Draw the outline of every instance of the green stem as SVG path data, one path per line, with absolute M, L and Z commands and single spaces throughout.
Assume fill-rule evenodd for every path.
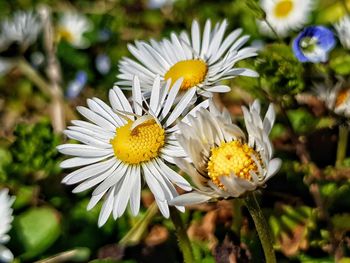
M 340 125 L 339 128 L 339 134 L 337 150 L 336 161 L 336 167 L 341 167 L 344 160 L 346 156 L 347 147 L 348 139 L 348 127 L 345 125 Z
M 282 39 L 280 37 L 277 32 L 273 27 L 269 21 L 268 21 L 266 17 L 265 16 L 264 20 L 267 25 L 271 30 L 275 36 L 278 41 L 282 43 L 283 43 Z
M 272 237 L 269 226 L 266 221 L 263 214 L 261 209 L 257 201 L 254 193 L 252 193 L 245 198 L 245 203 L 252 217 L 257 231 L 264 251 L 266 263 L 276 263 L 276 259 L 275 254 L 272 243 Z
M 50 97 L 52 93 L 47 82 L 25 59 L 19 59 L 17 65 L 20 71 L 39 88 L 42 92 L 44 94 Z
M 128 232 L 119 242 L 120 245 L 125 245 L 123 246 L 129 245 L 133 245 L 138 243 L 147 229 L 148 226 L 152 219 L 156 214 L 158 212 L 158 208 L 155 202 L 147 209 L 147 210 L 143 217 L 139 219 L 136 223 Z
M 180 249 L 183 255 L 184 261 L 186 263 L 190 263 L 195 262 L 194 259 L 193 255 L 192 246 L 188 237 L 185 225 L 184 224 L 177 209 L 175 207 L 171 207 L 170 210 L 170 216 L 175 228 L 177 236 Z

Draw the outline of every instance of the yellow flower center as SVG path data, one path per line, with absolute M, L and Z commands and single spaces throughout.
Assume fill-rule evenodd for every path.
M 243 179 L 251 180 L 250 171 L 258 172 L 258 168 L 255 162 L 251 156 L 254 155 L 257 160 L 261 161 L 260 155 L 253 149 L 246 144 L 242 144 L 241 142 L 237 141 L 223 142 L 219 147 L 212 148 L 210 158 L 208 164 L 208 174 L 213 183 L 214 183 L 221 188 L 224 186 L 220 183 L 219 177 L 224 176 L 229 176 L 233 173 L 237 176 Z
M 70 31 L 63 27 L 59 27 L 58 30 L 57 34 L 59 39 L 63 39 L 67 41 L 68 42 L 73 42 L 74 38 L 74 37 L 71 33 Z
M 180 90 L 186 90 L 199 84 L 204 81 L 208 70 L 207 64 L 201 60 L 197 59 L 195 60 L 188 60 L 180 61 L 175 64 L 169 69 L 165 75 L 165 80 L 171 79 L 173 85 L 178 79 L 182 77 L 184 78 Z
M 335 107 L 339 107 L 340 106 L 344 103 L 345 103 L 348 98 L 349 98 L 350 94 L 350 89 L 345 89 L 341 90 L 338 94 L 337 99 L 336 97 Z
M 274 9 L 275 16 L 279 18 L 284 18 L 288 16 L 293 9 L 294 5 L 293 1 L 291 0 L 280 0 L 276 5 Z
M 116 129 L 116 134 L 114 138 L 109 141 L 113 147 L 115 156 L 119 159 L 126 163 L 131 164 L 138 164 L 142 162 L 148 161 L 158 156 L 160 148 L 165 144 L 165 138 L 164 129 L 153 120 L 149 120 L 139 125 L 132 130 L 131 129 L 133 122 L 131 121 L 124 125 Z

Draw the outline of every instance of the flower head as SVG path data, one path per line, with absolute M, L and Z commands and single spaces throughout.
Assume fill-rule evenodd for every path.
M 1 22 L 0 48 L 0 52 L 6 50 L 11 44 L 15 44 L 19 45 L 22 52 L 24 52 L 29 46 L 35 42 L 42 28 L 42 24 L 39 17 L 35 13 L 28 11 L 27 12 L 21 11 L 17 11 L 12 18 L 8 18 Z
M 92 30 L 93 26 L 90 20 L 85 16 L 79 13 L 72 12 L 68 12 L 63 14 L 60 18 L 57 33 L 59 39 L 64 39 L 73 46 L 77 48 L 87 48 L 89 45 L 89 41 L 84 37 L 84 33 L 88 32 Z
M 311 26 L 306 28 L 294 39 L 293 44 L 293 50 L 296 57 L 300 62 L 311 62 L 315 63 L 320 62 L 326 62 L 328 59 L 328 53 L 335 47 L 336 41 L 333 32 L 325 27 L 321 26 Z
M 275 117 L 275 113 L 272 104 L 269 108 L 263 121 L 260 116 L 260 104 L 256 100 L 251 106 L 249 110 L 245 107 L 243 107 L 244 118 L 248 135 L 248 139 L 240 128 L 232 123 L 229 113 L 225 110 L 222 114 L 213 105 L 210 111 L 202 109 L 197 113 L 196 117 L 188 117 L 187 123 L 183 122 L 180 125 L 181 132 L 178 136 L 179 142 L 189 156 L 190 162 L 184 159 L 176 159 L 177 165 L 183 170 L 190 175 L 197 188 L 196 190 L 190 193 L 184 194 L 172 200 L 169 204 L 178 205 L 185 205 L 199 203 L 214 199 L 218 199 L 235 197 L 239 197 L 250 191 L 254 191 L 257 187 L 262 186 L 279 170 L 282 161 L 278 158 L 272 159 L 273 152 L 272 145 L 268 137 L 273 125 Z
M 177 94 L 180 88 L 182 79 L 178 80 L 170 90 L 170 80 L 165 87 L 161 86 L 159 76 L 155 79 L 150 97 L 149 105 L 147 110 L 143 108 L 144 104 L 148 105 L 142 98 L 140 82 L 135 76 L 132 88 L 132 103 L 131 105 L 117 85 L 109 93 L 109 97 L 112 108 L 97 98 L 87 100 L 88 108 L 78 106 L 77 110 L 91 122 L 73 120 L 73 126 L 68 127 L 65 133 L 68 137 L 79 141 L 84 144 L 65 144 L 58 146 L 58 150 L 64 154 L 76 156 L 61 163 L 61 168 L 70 168 L 84 166 L 66 176 L 62 182 L 69 184 L 80 183 L 72 192 L 80 192 L 95 187 L 88 208 L 89 210 L 106 195 L 99 219 L 99 226 L 103 225 L 112 212 L 115 219 L 122 216 L 129 202 L 131 211 L 135 216 L 138 212 L 140 206 L 141 174 L 145 180 L 153 194 L 161 212 L 165 217 L 169 217 L 168 201 L 177 195 L 173 183 L 186 190 L 192 189 L 186 180 L 166 165 L 174 163 L 174 157 L 184 158 L 187 156 L 174 137 L 179 127 L 174 123 L 187 107 L 189 102 L 194 97 L 195 89 L 189 90 L 171 111 Z M 207 107 L 208 101 L 204 101 L 187 114 L 193 115 L 199 107 Z M 184 207 L 177 207 L 183 211 Z
M 296 30 L 303 26 L 308 20 L 310 12 L 313 8 L 314 0 L 261 0 L 261 6 L 264 11 L 266 15 L 266 19 L 270 25 L 278 35 L 278 36 L 283 37 L 287 36 L 292 30 Z M 259 21 L 258 24 L 262 33 L 273 36 L 273 32 L 265 21 Z
M 0 192 L 0 262 L 12 262 L 13 258 L 13 255 L 10 250 L 6 248 L 3 244 L 7 242 L 10 238 L 7 234 L 7 233 L 11 228 L 11 223 L 13 219 L 12 213 L 13 211 L 11 207 L 14 201 L 14 197 L 10 197 L 8 194 L 8 189 L 2 189 Z
M 337 32 L 338 37 L 340 41 L 344 48 L 349 49 L 350 49 L 350 16 L 348 15 L 349 16 L 344 16 L 339 22 L 334 25 L 335 28 Z
M 323 83 L 316 84 L 315 93 L 325 104 L 328 109 L 341 116 L 348 118 L 350 118 L 350 85 L 343 80 L 339 80 L 335 85 L 329 86 Z
M 240 75 L 246 76 L 257 77 L 257 72 L 243 68 L 234 68 L 235 63 L 243 59 L 257 55 L 256 48 L 250 47 L 241 48 L 247 41 L 250 37 L 246 36 L 239 37 L 243 31 L 240 28 L 232 32 L 226 37 L 224 37 L 228 25 L 225 19 L 223 22 L 215 24 L 214 29 L 210 20 L 207 20 L 202 35 L 197 21 L 193 21 L 191 31 L 191 37 L 187 32 L 183 32 L 179 35 L 172 33 L 170 39 L 164 39 L 159 42 L 152 39 L 149 43 L 141 41 L 136 41 L 134 45 L 129 44 L 128 49 L 135 57 L 137 61 L 125 57 L 119 64 L 120 73 L 117 77 L 121 80 L 116 83 L 125 86 L 130 85 L 134 74 L 140 76 L 140 81 L 144 91 L 150 91 L 152 88 L 152 81 L 156 75 L 160 75 L 161 81 L 171 80 L 173 85 L 180 78 L 184 78 L 181 87 L 181 92 L 195 87 L 198 93 L 205 96 L 210 96 L 212 92 L 226 92 L 230 90 L 228 86 L 220 84 L 221 80 L 233 78 Z

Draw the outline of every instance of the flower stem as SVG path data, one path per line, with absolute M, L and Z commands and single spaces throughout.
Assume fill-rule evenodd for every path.
M 25 59 L 20 59 L 17 61 L 17 65 L 22 74 L 23 74 L 39 88 L 42 92 L 44 94 L 49 97 L 50 97 L 51 93 L 52 93 L 47 82 Z
M 282 43 L 283 43 L 282 39 L 280 37 L 277 32 L 265 16 L 264 20 L 267 25 L 275 36 L 278 41 Z
M 192 246 L 188 237 L 185 225 L 184 224 L 177 209 L 175 207 L 171 207 L 170 210 L 170 216 L 175 228 L 178 240 L 179 246 L 180 249 L 183 255 L 184 261 L 186 263 L 190 263 L 195 262 L 194 259 L 193 255 Z
M 341 167 L 344 160 L 346 156 L 347 147 L 348 139 L 348 127 L 345 125 L 340 125 L 339 128 L 339 134 L 337 150 L 336 161 L 336 167 Z
M 245 198 L 245 203 L 252 217 L 257 231 L 264 251 L 266 263 L 276 263 L 276 259 L 274 250 L 272 244 L 272 237 L 269 226 L 266 221 L 263 214 L 261 209 L 257 201 L 254 193 L 252 193 Z
M 151 222 L 151 221 L 157 213 L 158 212 L 158 208 L 155 202 L 153 202 L 146 212 L 136 223 L 128 232 L 119 242 L 118 244 L 121 245 L 125 246 L 130 245 L 134 245 L 140 242 L 140 241 L 147 229 L 147 228 Z

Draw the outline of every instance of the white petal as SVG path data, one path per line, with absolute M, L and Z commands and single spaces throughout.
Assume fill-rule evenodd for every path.
M 64 161 L 60 163 L 60 167 L 63 168 L 70 168 L 82 166 L 95 163 L 103 160 L 107 158 L 108 157 L 113 156 L 113 153 L 110 154 L 106 156 L 93 158 L 87 158 L 75 157 L 65 160 Z
M 133 82 L 133 92 L 132 90 L 133 105 L 135 112 L 138 115 L 142 115 L 142 106 L 141 108 L 142 102 L 142 97 L 141 93 L 140 82 L 137 76 L 135 76 Z
M 104 118 L 97 114 L 91 110 L 87 108 L 80 106 L 78 106 L 77 109 L 79 113 L 92 122 L 105 129 L 109 131 L 110 131 L 114 132 L 116 127 L 110 122 Z
M 157 162 L 160 167 L 161 170 L 163 170 L 165 176 L 173 183 L 177 185 L 186 191 L 191 191 L 192 189 L 192 188 L 186 179 L 185 179 L 180 175 L 164 164 L 162 160 L 158 159 L 157 158 Z
M 183 80 L 183 78 L 179 78 L 172 86 L 165 102 L 161 115 L 162 119 L 164 119 L 169 112 L 174 103 L 174 102 L 179 90 L 180 90 L 181 84 Z
M 113 152 L 113 150 L 111 149 L 102 149 L 87 145 L 75 144 L 64 144 L 56 147 L 59 152 L 63 154 L 76 156 L 85 157 L 100 157 L 105 156 Z
M 66 176 L 61 182 L 69 185 L 74 184 L 87 179 L 100 173 L 102 173 L 111 167 L 117 160 L 113 158 L 109 159 L 109 160 L 90 165 L 84 167 L 74 171 Z
M 211 197 L 207 195 L 201 194 L 197 192 L 192 192 L 190 193 L 182 194 L 170 201 L 169 202 L 170 205 L 177 205 L 184 206 L 198 204 L 203 203 L 211 199 Z
M 277 158 L 273 158 L 275 159 L 270 160 L 268 168 L 266 180 L 268 180 L 274 175 L 278 172 L 282 164 L 282 163 L 281 159 Z
M 144 171 L 144 177 L 148 186 L 155 197 L 157 199 L 161 201 L 165 201 L 166 199 L 162 189 L 159 183 L 153 175 L 148 167 L 149 166 L 144 163 L 142 163 L 143 173 Z
M 135 174 L 131 175 L 135 177 L 134 184 L 132 187 L 133 189 L 131 193 L 130 200 L 130 206 L 132 214 L 135 216 L 139 213 L 140 205 L 141 187 L 141 176 L 140 167 L 141 166 L 137 165 Z
M 103 226 L 106 222 L 110 215 L 112 211 L 114 202 L 114 198 L 115 188 L 113 187 L 108 191 L 106 199 L 101 209 L 101 211 L 99 215 L 98 224 L 99 227 Z
M 12 262 L 14 257 L 11 251 L 4 246 L 0 244 L 0 261 L 5 263 Z
M 189 90 L 186 93 L 181 99 L 180 101 L 173 110 L 167 120 L 165 124 L 165 128 L 169 126 L 176 121 L 176 120 L 183 112 L 188 106 L 196 91 L 196 87 L 194 87 Z

